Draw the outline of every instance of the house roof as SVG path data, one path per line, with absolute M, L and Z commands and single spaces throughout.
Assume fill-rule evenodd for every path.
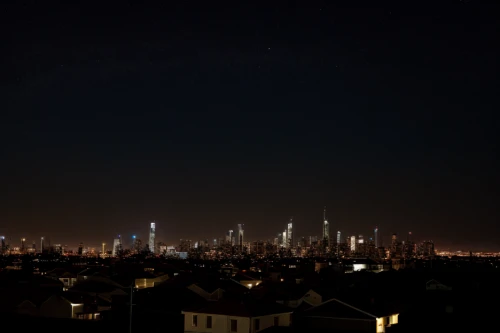
M 84 292 L 99 293 L 108 293 L 113 291 L 117 289 L 118 287 L 110 283 L 103 282 L 103 281 L 88 280 L 86 281 L 80 282 L 74 285 L 73 287 L 69 288 L 69 290 L 74 291 Z
M 291 313 L 292 309 L 276 303 L 267 303 L 251 301 L 242 301 L 225 299 L 216 302 L 210 303 L 205 307 L 200 309 L 188 312 L 208 314 L 215 314 L 240 317 L 257 317 L 276 314 L 287 313 Z
M 56 268 L 52 270 L 47 272 L 46 275 L 58 278 L 76 278 L 77 276 L 77 274 L 70 269 L 62 268 Z
M 220 284 L 220 280 L 218 281 L 209 280 L 205 280 L 194 284 L 205 291 L 210 294 L 214 293 L 217 290 L 221 288 Z
M 24 302 L 28 301 L 32 303 L 36 306 L 40 306 L 44 302 L 55 294 L 41 290 L 28 290 L 26 291 L 17 292 L 10 297 L 8 297 L 15 306 L 18 306 Z M 6 296 L 5 294 L 1 296 Z
M 198 309 L 206 306 L 207 301 L 199 295 L 185 287 L 175 285 L 163 284 L 159 287 L 138 290 L 135 295 L 134 298 L 135 303 L 148 308 L 157 310 L 161 309 L 179 312 L 183 309 L 193 308 L 194 309 Z
M 339 318 L 343 318 L 369 320 L 373 320 L 377 318 L 377 316 L 360 309 L 336 299 L 331 299 L 319 305 L 304 311 L 302 315 L 309 317 L 314 317 L 318 316 L 322 317 Z
M 92 267 L 87 267 L 87 268 L 78 273 L 78 275 L 85 276 L 96 276 L 109 277 L 110 273 L 110 268 L 106 266 L 90 266 Z

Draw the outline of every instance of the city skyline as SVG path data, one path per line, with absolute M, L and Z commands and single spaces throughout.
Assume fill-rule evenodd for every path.
M 42 240 L 47 246 L 48 242 L 53 245 L 58 243 L 71 249 L 75 248 L 83 243 L 86 248 L 98 248 L 104 243 L 114 244 L 111 249 L 115 248 L 116 239 L 120 239 L 120 244 L 125 248 L 131 247 L 136 239 L 140 240 L 151 248 L 149 244 L 151 239 L 151 230 L 155 230 L 152 237 L 156 239 L 154 247 L 159 242 L 175 246 L 179 244 L 179 240 L 185 239 L 190 240 L 194 243 L 199 241 L 224 239 L 228 230 L 215 231 L 208 235 L 204 235 L 200 237 L 191 237 L 188 235 L 175 239 L 169 239 L 162 236 L 168 231 L 162 232 L 162 224 L 156 220 L 152 220 L 144 224 L 147 224 L 148 230 L 144 232 L 139 231 L 129 234 L 119 234 L 111 236 L 111 243 L 108 239 L 98 240 L 94 239 L 85 241 L 81 240 L 73 244 L 58 239 L 52 240 L 50 236 L 42 236 L 33 240 L 33 244 Z M 342 243 L 353 237 L 363 236 L 367 241 L 370 240 L 377 245 L 386 247 L 390 245 L 391 239 L 395 235 L 401 240 L 405 240 L 411 236 L 412 240 L 421 242 L 426 241 L 431 241 L 438 244 L 440 250 L 465 251 L 496 251 L 499 249 L 490 247 L 486 244 L 479 245 L 465 246 L 456 245 L 452 246 L 448 246 L 444 244 L 430 235 L 415 236 L 412 230 L 404 231 L 394 230 L 380 233 L 380 228 L 378 225 L 369 230 L 361 230 L 358 228 L 356 233 L 350 229 L 336 229 L 329 234 L 329 242 L 338 242 L 338 232 L 342 235 L 340 239 Z M 322 224 L 320 232 L 316 234 L 296 234 L 297 226 L 292 216 L 283 226 L 285 226 L 285 231 L 283 231 L 283 237 L 288 237 L 288 232 L 293 220 L 293 247 L 296 247 L 301 238 L 315 237 L 317 239 L 322 241 L 324 238 L 324 224 Z M 247 231 L 245 227 L 245 243 L 260 240 L 273 242 L 276 233 L 269 232 L 267 237 L 252 237 L 248 240 Z M 6 241 L 11 243 L 14 248 L 18 246 L 16 239 L 5 235 L 0 235 Z M 21 237 L 19 240 L 19 246 L 24 241 L 27 248 L 31 243 L 29 237 Z M 233 232 L 234 245 L 240 245 L 238 239 L 239 232 Z M 323 216 L 320 223 L 327 221 L 326 214 L 326 207 L 324 207 Z M 159 237 L 155 236 L 157 223 L 160 227 Z M 236 230 L 240 230 L 240 225 L 245 226 L 241 223 L 235 224 L 228 227 L 238 226 Z M 284 242 L 284 247 L 288 247 L 288 243 Z M 279 231 L 279 226 L 275 229 Z M 138 226 L 137 230 L 142 229 Z
M 222 5 L 189 2 L 148 4 L 111 1 L 100 5 L 44 2 L 8 2 L 2 12 L 11 37 L 6 40 L 0 79 L 3 114 L 0 135 L 2 141 L 0 235 L 39 240 L 41 236 L 74 244 L 93 241 L 111 244 L 115 236 L 136 234 L 147 244 L 148 229 L 143 226 L 151 220 L 158 220 L 156 238 L 171 242 L 181 238 L 212 238 L 245 223 L 245 239 L 266 239 L 285 229 L 289 216 L 294 216 L 293 236 L 322 235 L 322 207 L 327 205 L 330 237 L 339 230 L 354 234 L 369 234 L 377 225 L 384 240 L 393 232 L 413 232 L 415 237 L 430 238 L 445 248 L 499 249 L 500 219 L 498 207 L 499 159 L 497 141 L 499 119 L 495 69 L 498 59 L 495 10 L 476 1 L 426 6 L 411 6 L 393 0 L 361 6 L 340 2 L 278 4 L 230 3 Z

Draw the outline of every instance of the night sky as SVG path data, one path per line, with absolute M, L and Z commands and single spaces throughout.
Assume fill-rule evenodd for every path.
M 181 237 L 194 240 L 217 238 L 244 222 L 246 240 L 270 239 L 284 229 L 290 216 L 294 216 L 295 237 L 321 234 L 323 206 L 327 207 L 332 232 L 369 237 L 377 224 L 386 244 L 391 234 L 412 231 L 416 240 L 434 239 L 437 248 L 500 250 L 498 152 L 498 76 L 499 6 L 477 1 L 455 1 L 429 6 L 426 2 L 370 1 L 371 7 L 357 1 L 252 2 L 166 1 L 159 2 L 121 1 L 91 2 L 65 1 L 1 1 L 0 9 L 3 31 L 0 72 L 1 122 L 1 175 L 0 232 L 16 245 L 21 237 L 38 241 L 41 235 L 74 248 L 80 241 L 92 246 L 111 241 L 119 233 L 126 239 L 135 233 L 146 244 L 149 220 L 157 220 L 157 239 L 176 245 Z

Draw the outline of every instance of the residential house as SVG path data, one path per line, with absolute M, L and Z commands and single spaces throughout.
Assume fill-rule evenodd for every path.
M 46 273 L 46 276 L 53 279 L 58 280 L 62 282 L 65 290 L 72 287 L 77 281 L 77 274 L 63 268 L 57 268 L 53 270 Z
M 135 288 L 139 289 L 150 288 L 154 287 L 159 284 L 164 282 L 170 278 L 167 274 L 164 274 L 159 276 L 155 276 L 139 277 L 135 278 Z
M 84 308 L 84 303 L 71 303 L 68 299 L 58 295 L 54 295 L 50 297 L 40 305 L 40 316 L 44 317 L 57 318 L 77 318 L 77 313 L 82 312 Z
M 119 284 L 105 280 L 91 280 L 93 279 L 82 282 L 79 282 L 69 289 L 68 289 L 67 293 L 74 293 L 83 294 L 94 297 L 98 296 L 106 301 L 111 302 L 114 295 L 120 297 L 129 295 Z
M 14 312 L 21 315 L 38 316 L 40 315 L 40 308 L 42 304 L 52 296 L 55 294 L 41 290 L 31 290 L 22 292 L 16 292 L 16 296 L 9 299 L 15 304 Z
M 185 332 L 242 333 L 253 333 L 258 332 L 271 326 L 290 326 L 292 310 L 277 303 L 261 303 L 250 301 L 228 300 L 222 300 L 217 302 L 211 302 L 205 307 L 198 310 L 187 310 L 182 312 L 184 315 L 184 330 Z
M 299 331 L 318 331 L 325 332 L 348 331 L 385 333 L 386 328 L 398 323 L 398 313 L 394 312 L 382 307 L 372 306 L 369 312 L 353 306 L 336 299 L 331 299 L 316 306 L 301 312 L 294 316 L 294 327 Z
M 240 272 L 232 278 L 232 280 L 237 282 L 249 289 L 250 289 L 262 283 L 262 279 L 254 277 L 249 274 L 245 274 L 242 272 Z M 245 273 L 247 273 L 246 270 Z M 250 273 L 252 272 L 247 272 Z

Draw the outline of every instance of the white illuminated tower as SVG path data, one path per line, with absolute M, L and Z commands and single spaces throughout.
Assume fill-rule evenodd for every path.
M 330 244 L 330 232 L 329 223 L 327 219 L 326 218 L 326 205 L 324 208 L 323 228 L 323 239 L 324 247 L 328 247 Z
M 114 239 L 113 243 L 112 254 L 113 257 L 117 256 L 121 250 L 121 237 L 119 234 L 118 237 Z
M 355 253 L 356 251 L 356 236 L 351 236 L 350 247 L 352 253 Z
M 149 249 L 151 253 L 155 253 L 155 222 L 151 222 L 150 225 L 149 242 Z
M 374 236 L 375 248 L 377 248 L 378 250 L 379 246 L 378 230 L 378 226 L 376 226 L 374 230 Z
M 341 254 L 340 253 L 340 249 L 341 237 L 341 231 L 337 231 L 337 255 Z
M 294 217 L 290 218 L 290 221 L 287 226 L 286 235 L 286 247 L 289 248 L 293 247 L 293 218 Z
M 243 251 L 244 228 L 244 224 L 238 224 L 238 243 L 240 251 Z

